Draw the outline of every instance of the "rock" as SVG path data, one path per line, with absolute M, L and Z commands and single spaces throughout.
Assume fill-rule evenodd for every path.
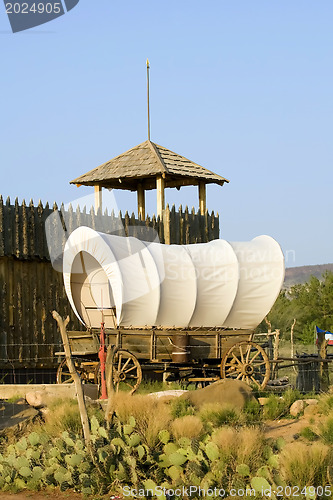
M 318 414 L 318 410 L 317 405 L 311 404 L 313 405 L 308 405 L 304 410 L 304 416 L 307 417 L 313 416 Z
M 33 391 L 26 393 L 26 400 L 29 405 L 34 407 L 35 408 L 41 408 L 45 406 L 46 406 L 45 396 L 45 392 L 39 391 Z
M 306 404 L 309 405 L 316 405 L 318 404 L 318 400 L 316 399 L 305 399 Z
M 268 403 L 269 399 L 270 398 L 263 397 L 259 397 L 258 400 L 259 404 L 262 406 L 266 405 Z
M 180 390 L 175 389 L 177 390 L 170 390 L 162 391 L 151 393 L 150 392 L 147 396 L 155 398 L 172 397 L 178 397 L 188 392 L 187 390 L 183 390 L 179 389 Z
M 19 399 L 15 400 L 15 404 L 23 405 L 27 403 L 26 402 L 25 398 L 17 398 Z
M 205 404 L 210 403 L 215 403 L 224 404 L 240 409 L 244 408 L 247 401 L 254 399 L 253 392 L 250 386 L 248 386 L 245 382 L 228 379 L 222 379 L 204 388 L 189 392 L 179 397 L 187 399 L 196 407 L 200 407 Z
M 290 415 L 294 416 L 295 417 L 299 415 L 304 409 L 305 408 L 305 404 L 304 400 L 297 400 L 291 405 L 290 410 Z
M 40 408 L 40 412 L 43 417 L 44 417 L 50 413 L 50 408 L 46 407 L 42 407 L 44 408 Z
M 8 432 L 18 432 L 24 428 L 24 426 L 32 422 L 35 418 L 39 416 L 39 412 L 35 409 L 26 404 L 25 405 L 5 402 L 4 404 L 4 408 L 1 412 L 0 417 L 0 433 L 1 435 Z

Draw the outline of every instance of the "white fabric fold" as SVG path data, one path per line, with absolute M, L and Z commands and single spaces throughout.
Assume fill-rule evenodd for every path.
M 63 259 L 64 282 L 67 295 L 74 312 L 85 325 L 98 328 L 103 316 L 106 326 L 112 326 L 112 310 L 114 310 L 116 325 L 141 328 L 155 326 L 166 328 L 206 327 L 255 328 L 269 311 L 277 297 L 282 285 L 284 276 L 284 258 L 280 247 L 274 239 L 268 236 L 260 236 L 249 242 L 228 243 L 224 240 L 216 240 L 206 243 L 181 246 L 144 242 L 132 237 L 128 238 L 100 233 L 86 227 L 80 227 L 71 234 L 66 243 Z

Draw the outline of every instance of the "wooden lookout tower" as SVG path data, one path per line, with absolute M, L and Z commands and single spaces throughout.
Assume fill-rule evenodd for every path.
M 95 186 L 95 210 L 102 206 L 102 188 L 128 190 L 137 192 L 138 212 L 138 217 L 144 220 L 146 215 L 145 206 L 145 190 L 157 189 L 157 211 L 156 215 L 162 217 L 165 206 L 165 197 L 164 192 L 165 188 L 175 188 L 179 189 L 183 186 L 198 186 L 200 214 L 204 215 L 206 211 L 206 184 L 214 183 L 222 186 L 228 180 L 221 176 L 212 172 L 180 155 L 148 140 L 73 180 L 70 184 L 90 186 Z

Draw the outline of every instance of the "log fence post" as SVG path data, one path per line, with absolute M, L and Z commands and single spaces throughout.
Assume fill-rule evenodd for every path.
M 70 375 L 72 376 L 75 386 L 80 414 L 84 437 L 85 442 L 88 448 L 90 444 L 90 433 L 89 422 L 86 408 L 85 403 L 81 379 L 75 368 L 71 353 L 70 345 L 66 328 L 69 322 L 69 317 L 68 315 L 64 321 L 56 310 L 51 313 L 53 317 L 57 322 L 61 335 L 64 348 L 66 361 Z

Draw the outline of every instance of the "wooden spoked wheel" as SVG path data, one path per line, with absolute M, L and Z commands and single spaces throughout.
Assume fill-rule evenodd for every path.
M 110 375 L 113 388 L 115 392 L 124 391 L 133 394 L 139 386 L 142 380 L 142 372 L 140 364 L 135 355 L 124 349 L 116 348 L 112 354 Z
M 254 385 L 258 388 L 263 389 L 266 385 L 270 376 L 270 363 L 267 355 L 263 348 L 254 342 L 248 341 L 244 341 L 235 344 L 226 352 L 221 364 L 221 378 L 229 378 L 243 381 L 250 385 Z
M 87 363 L 83 362 L 78 358 L 72 358 L 74 365 L 75 369 L 80 376 L 82 381 L 87 383 L 93 381 L 94 375 L 94 369 L 89 365 L 93 365 L 97 363 Z M 58 384 L 70 384 L 74 382 L 73 378 L 69 371 L 66 361 L 66 359 L 63 359 L 58 368 L 56 376 L 56 380 Z

